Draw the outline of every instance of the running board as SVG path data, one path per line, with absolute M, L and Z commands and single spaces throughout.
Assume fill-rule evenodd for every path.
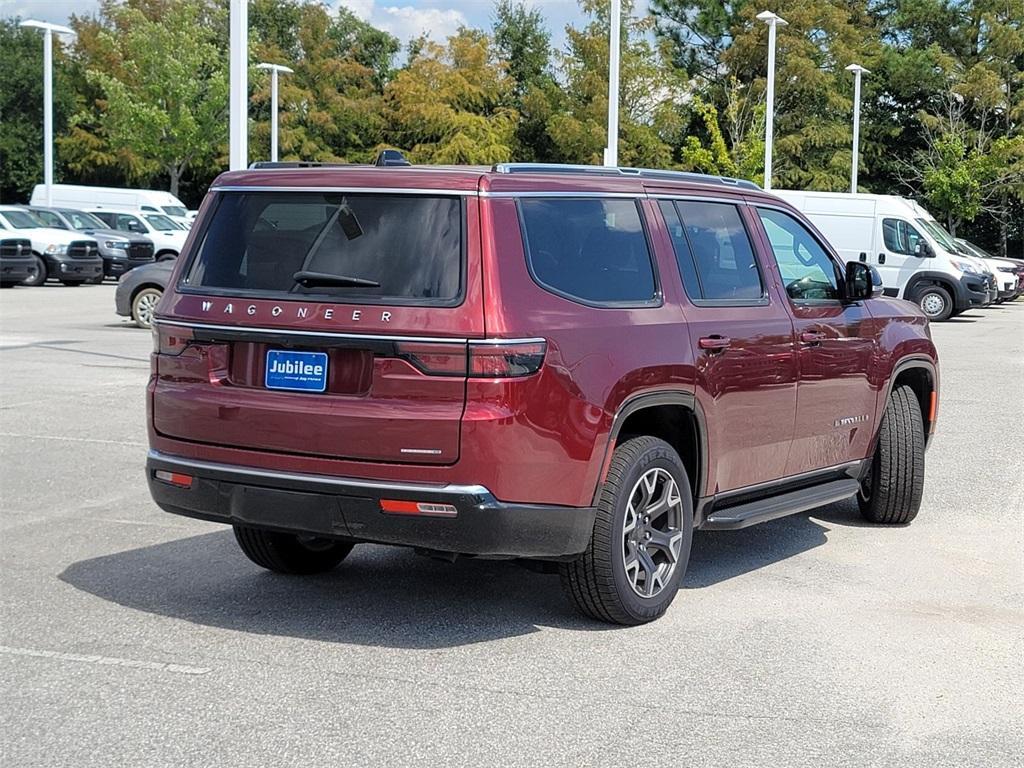
M 745 503 L 712 512 L 701 527 L 702 530 L 736 530 L 782 517 L 806 511 L 821 506 L 845 500 L 857 494 L 861 484 L 856 480 L 849 478 L 831 481 L 827 483 Z

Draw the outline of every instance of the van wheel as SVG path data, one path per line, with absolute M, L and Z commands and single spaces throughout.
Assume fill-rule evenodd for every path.
M 939 322 L 947 320 L 953 313 L 954 305 L 949 292 L 941 286 L 929 286 L 921 291 L 918 295 L 917 302 L 930 321 Z
M 328 572 L 336 567 L 352 550 L 353 543 L 332 539 L 283 533 L 236 525 L 234 531 L 237 542 L 245 555 L 254 563 L 266 569 L 280 573 L 294 575 L 310 575 Z
M 131 316 L 139 328 L 150 329 L 153 322 L 155 310 L 162 296 L 162 291 L 157 288 L 149 287 L 138 292 L 132 300 L 131 309 Z
M 579 559 L 559 565 L 563 586 L 569 598 L 582 613 L 592 618 L 616 624 L 635 625 L 651 621 L 661 616 L 673 601 L 686 570 L 692 539 L 693 505 L 686 471 L 676 451 L 666 442 L 649 435 L 630 439 L 616 447 L 607 479 L 601 489 L 594 529 L 587 549 Z
M 34 257 L 34 264 L 28 277 L 21 284 L 34 287 L 42 286 L 46 281 L 47 277 L 47 270 L 46 265 L 43 259 L 36 254 Z
M 868 475 L 864 478 L 858 497 L 858 504 L 863 517 L 871 522 L 887 524 L 907 524 L 918 515 L 923 493 L 925 444 L 924 426 L 920 405 L 911 387 L 901 386 L 890 395 L 881 422 L 877 445 Z

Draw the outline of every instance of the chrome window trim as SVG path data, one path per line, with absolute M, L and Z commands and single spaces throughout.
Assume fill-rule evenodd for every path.
M 160 318 L 153 321 L 153 326 L 168 326 L 217 331 L 225 331 L 257 334 L 350 339 L 354 340 L 375 341 L 467 344 L 510 345 L 533 343 L 547 343 L 545 338 L 492 338 L 478 339 L 463 337 L 435 337 L 408 335 L 387 335 L 324 331 L 320 330 L 298 330 L 287 328 L 273 328 L 236 325 L 215 324 L 173 320 Z
M 211 187 L 209 192 L 270 192 L 311 193 L 330 192 L 371 194 L 422 195 L 440 197 L 461 196 L 478 196 L 478 190 L 453 190 L 433 188 L 403 188 L 360 186 L 356 187 L 346 186 L 327 186 L 323 185 L 297 186 L 267 185 L 223 185 Z
M 521 191 L 481 191 L 478 196 L 486 198 L 536 198 L 540 197 L 555 198 L 610 198 L 643 200 L 648 196 L 642 192 L 611 192 L 589 191 L 556 191 L 525 190 Z

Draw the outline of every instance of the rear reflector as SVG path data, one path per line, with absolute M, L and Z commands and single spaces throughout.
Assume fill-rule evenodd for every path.
M 930 404 L 928 418 L 930 428 L 929 431 L 933 435 L 935 431 L 935 424 L 937 412 L 937 392 L 933 389 L 930 395 Z
M 176 486 L 184 488 L 190 488 L 193 481 L 193 477 L 185 474 L 161 470 L 156 470 L 154 474 L 155 478 L 163 482 Z
M 424 516 L 453 517 L 457 516 L 457 510 L 453 505 L 428 502 L 422 502 L 398 500 L 380 500 L 380 506 L 382 511 L 389 514 Z
M 481 343 L 469 342 L 469 377 L 492 378 L 520 377 L 531 375 L 539 370 L 544 360 L 546 349 L 546 341 L 528 341 L 524 342 L 501 343 L 485 342 Z
M 465 344 L 421 342 L 401 342 L 396 345 L 397 356 L 406 360 L 422 372 L 431 375 L 465 377 L 467 364 Z

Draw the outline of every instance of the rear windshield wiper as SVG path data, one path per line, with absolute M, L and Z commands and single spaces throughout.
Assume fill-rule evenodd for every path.
M 293 274 L 293 281 L 305 287 L 325 287 L 329 286 L 348 287 L 380 287 L 380 282 L 363 278 L 302 270 Z

